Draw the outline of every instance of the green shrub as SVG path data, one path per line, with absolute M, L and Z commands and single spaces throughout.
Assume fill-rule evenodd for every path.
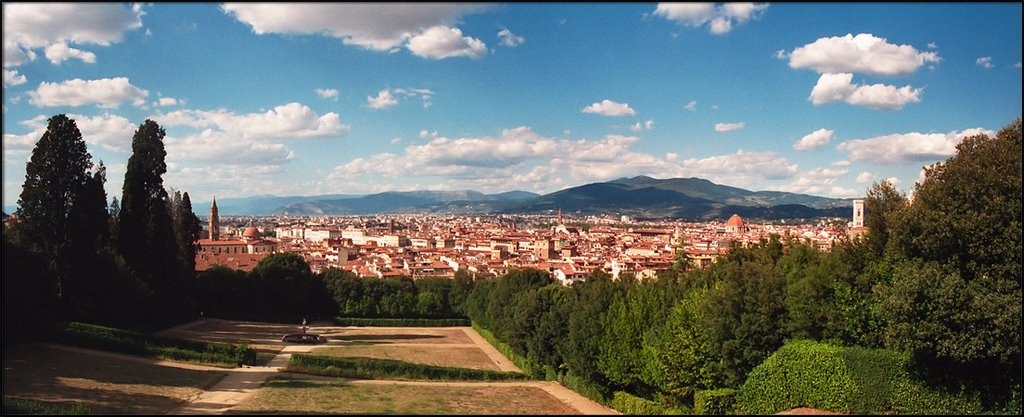
M 2 406 L 3 414 L 53 414 L 76 415 L 83 415 L 91 413 L 89 409 L 85 404 L 65 404 L 53 403 L 17 398 L 8 398 L 4 397 Z
M 300 354 L 292 355 L 287 368 L 290 371 L 319 375 L 370 379 L 398 377 L 412 379 L 441 380 L 481 380 L 485 381 L 526 379 L 526 375 L 512 372 L 446 367 L 416 364 L 394 360 L 362 358 L 345 358 Z
M 370 318 L 348 317 L 336 317 L 334 320 L 335 325 L 341 326 L 374 327 L 453 327 L 470 326 L 470 320 L 466 318 Z
M 635 396 L 626 392 L 616 391 L 613 395 L 610 405 L 612 408 L 624 414 L 639 415 L 654 415 L 677 414 L 689 414 L 683 410 L 666 407 L 658 402 Z
M 803 406 L 833 411 L 859 413 L 942 414 L 972 414 L 982 412 L 979 396 L 958 392 L 950 392 L 927 386 L 908 372 L 909 356 L 892 350 L 842 347 L 805 340 L 787 343 L 751 372 L 735 398 L 741 412 L 756 414 L 771 414 Z
M 571 372 L 566 372 L 556 376 L 556 380 L 567 388 L 595 402 L 608 405 L 607 389 L 599 384 L 582 377 L 578 376 Z
M 735 405 L 737 390 L 729 388 L 720 388 L 722 389 L 697 391 L 694 395 L 694 408 L 693 410 L 695 414 L 712 415 L 717 415 L 732 414 Z
M 256 364 L 256 351 L 243 344 L 238 345 L 197 341 L 163 337 L 119 329 L 83 323 L 72 322 L 57 336 L 60 342 L 82 347 L 157 358 L 237 366 Z

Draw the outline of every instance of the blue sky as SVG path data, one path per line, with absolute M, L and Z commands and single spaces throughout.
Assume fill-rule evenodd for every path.
M 754 4 L 305 4 L 3 4 L 3 206 L 16 205 L 30 152 L 52 114 L 74 114 L 94 159 L 108 166 L 108 197 L 119 196 L 133 132 L 148 117 L 167 129 L 168 166 L 164 185 L 191 193 L 193 201 L 256 195 L 360 194 L 392 190 L 428 189 L 553 192 L 571 186 L 628 176 L 697 177 L 752 190 L 778 190 L 833 197 L 863 196 L 873 182 L 892 177 L 899 188 L 910 191 L 924 166 L 948 158 L 963 135 L 997 131 L 1021 114 L 1021 4 Z

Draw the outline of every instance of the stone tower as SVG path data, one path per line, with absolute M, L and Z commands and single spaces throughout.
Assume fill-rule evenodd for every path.
M 864 218 L 864 203 L 866 202 L 862 199 L 857 199 L 853 201 L 854 210 L 853 211 L 853 228 L 861 228 L 865 226 Z
M 214 196 L 210 212 L 209 239 L 213 241 L 219 240 L 219 219 L 218 210 L 215 197 Z

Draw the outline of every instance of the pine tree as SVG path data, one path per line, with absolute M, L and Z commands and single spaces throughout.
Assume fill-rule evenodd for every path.
M 179 202 L 175 208 L 175 221 L 174 225 L 178 246 L 181 252 L 182 259 L 186 275 L 190 274 L 194 275 L 195 265 L 195 256 L 198 249 L 198 242 L 202 229 L 201 223 L 193 211 L 189 195 L 186 191 L 181 197 Z

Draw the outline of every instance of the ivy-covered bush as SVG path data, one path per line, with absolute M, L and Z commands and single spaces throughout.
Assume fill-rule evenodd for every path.
M 772 414 L 803 406 L 831 411 L 857 413 L 942 414 L 975 414 L 983 411 L 978 395 L 962 392 L 948 392 L 933 388 L 916 379 L 908 371 L 909 355 L 890 350 L 843 347 L 806 340 L 787 343 L 751 372 L 735 399 L 740 412 L 752 414 Z

